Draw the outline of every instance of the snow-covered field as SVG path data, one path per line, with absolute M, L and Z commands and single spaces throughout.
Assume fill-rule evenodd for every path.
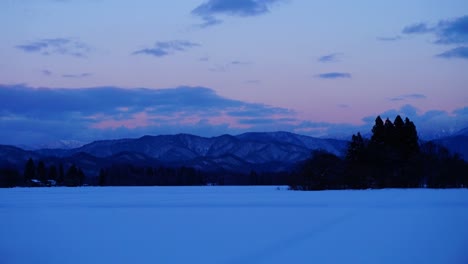
M 0 189 L 0 264 L 17 263 L 204 263 L 371 263 L 468 263 L 468 190 L 384 190 L 297 192 L 271 187 L 91 187 L 87 188 L 28 188 Z

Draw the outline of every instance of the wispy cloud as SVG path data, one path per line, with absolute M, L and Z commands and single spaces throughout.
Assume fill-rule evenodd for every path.
M 416 23 L 418 24 L 413 24 L 405 27 L 402 31 L 402 33 L 407 34 L 423 34 L 431 32 L 435 31 L 433 30 L 435 29 L 430 27 L 425 23 Z
M 442 53 L 436 55 L 436 57 L 451 59 L 454 58 L 468 59 L 468 46 L 460 46 L 446 51 Z
M 227 64 L 234 65 L 247 65 L 251 64 L 250 62 L 235 60 L 231 61 Z
M 409 25 L 402 29 L 401 33 L 405 35 L 432 35 L 434 38 L 433 43 L 441 45 L 453 45 L 468 44 L 468 16 L 462 16 L 456 18 L 441 20 L 436 23 L 421 22 Z M 464 47 L 457 47 L 437 55 L 437 57 L 448 58 L 466 58 Z M 377 40 L 382 41 L 396 41 L 402 39 L 402 37 L 398 35 L 394 37 L 378 37 Z
M 83 78 L 87 77 L 92 76 L 92 73 L 81 73 L 77 74 L 65 74 L 59 75 L 57 76 L 61 76 L 63 78 Z M 47 76 L 49 77 L 54 75 L 55 74 L 51 71 L 46 69 L 42 70 L 41 69 L 41 73 L 45 76 Z
M 388 99 L 391 101 L 401 101 L 415 99 L 425 99 L 428 97 L 423 94 L 404 94 L 406 95 L 402 95 Z
M 200 44 L 192 42 L 185 40 L 175 40 L 171 41 L 168 41 L 156 42 L 153 47 L 149 48 L 146 48 L 134 51 L 132 54 L 135 55 L 143 54 L 144 55 L 149 55 L 157 57 L 162 57 L 173 54 L 177 52 L 185 51 L 191 48 L 200 46 Z
M 402 37 L 398 35 L 397 36 L 391 37 L 377 37 L 376 39 L 380 41 L 391 42 L 397 41 L 402 39 Z
M 205 28 L 221 24 L 223 23 L 223 21 L 214 17 L 215 16 L 202 16 L 203 23 L 196 25 L 201 28 Z
M 426 23 L 419 23 L 408 26 L 403 29 L 402 33 L 407 34 L 425 34 L 429 33 L 434 35 L 436 39 L 434 43 L 441 44 L 459 44 L 468 43 L 468 16 L 463 16 L 457 18 L 446 20 L 440 20 L 437 24 L 433 25 L 429 25 Z
M 234 60 L 223 64 L 217 64 L 209 68 L 208 70 L 214 72 L 226 72 L 230 70 L 231 68 L 239 66 L 244 66 L 249 65 L 252 63 L 245 61 Z
M 256 16 L 267 13 L 270 11 L 271 6 L 275 3 L 282 1 L 283 0 L 208 0 L 195 8 L 191 11 L 192 15 L 200 17 L 204 22 L 198 26 L 203 28 L 220 24 L 224 22 L 216 17 L 219 15 L 223 15 L 243 17 Z
M 41 73 L 46 76 L 50 76 L 54 74 L 50 71 L 45 69 L 40 71 L 42 72 Z
M 405 98 L 416 99 L 425 99 L 428 97 L 423 94 L 407 94 L 409 95 L 404 95 Z
M 435 39 L 432 43 L 443 45 L 455 45 L 468 44 L 468 16 L 464 16 L 446 20 L 442 20 L 432 26 L 426 23 L 419 23 L 408 26 L 403 29 L 402 33 L 407 34 L 429 34 L 433 35 Z M 468 59 L 468 46 L 459 46 L 436 55 L 436 57 L 443 58 L 457 58 Z
M 66 55 L 76 57 L 86 57 L 91 50 L 89 46 L 81 41 L 70 38 L 53 38 L 49 39 L 40 39 L 40 40 L 16 46 L 16 48 L 29 53 L 36 53 L 47 56 L 48 55 Z
M 327 72 L 329 73 L 324 73 L 316 75 L 317 78 L 326 79 L 339 79 L 346 78 L 350 78 L 353 76 L 349 73 L 339 72 Z
M 342 108 L 348 108 L 351 106 L 347 104 L 338 104 L 337 107 Z
M 323 63 L 332 62 L 336 62 L 340 61 L 341 58 L 343 54 L 341 53 L 333 53 L 325 55 L 319 57 L 318 60 L 318 61 Z
M 449 20 L 445 20 L 441 21 L 435 26 L 434 30 L 436 34 L 437 38 L 436 43 L 441 44 L 461 44 L 468 43 L 468 16 L 461 17 Z
M 79 74 L 63 74 L 62 77 L 65 78 L 83 78 L 88 77 L 92 75 L 91 73 L 83 73 Z

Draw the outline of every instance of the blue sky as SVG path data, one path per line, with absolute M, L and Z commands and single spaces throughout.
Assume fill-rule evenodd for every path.
M 386 3 L 371 1 L 242 0 L 131 1 L 109 0 L 24 0 L 0 2 L 0 30 L 2 37 L 0 44 L 0 143 L 39 144 L 61 139 L 71 139 L 85 142 L 97 139 L 141 136 L 145 134 L 192 133 L 205 136 L 252 131 L 268 131 L 283 130 L 314 136 L 347 137 L 358 130 L 366 134 L 377 114 L 392 118 L 399 113 L 414 120 L 423 138 L 452 132 L 468 126 L 468 3 L 464 1 L 393 1 Z

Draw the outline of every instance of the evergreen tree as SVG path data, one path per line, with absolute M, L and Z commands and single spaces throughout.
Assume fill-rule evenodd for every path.
M 387 118 L 384 124 L 384 145 L 390 146 L 388 145 L 393 145 L 396 140 L 395 139 L 395 129 L 394 124 L 389 120 L 391 119 Z
M 373 126 L 372 131 L 371 143 L 374 145 L 383 145 L 385 140 L 385 128 L 384 123 L 380 116 L 378 116 L 375 121 L 375 125 Z
M 12 167 L 2 167 L 4 168 L 0 168 L 0 187 L 14 187 L 22 184 L 22 180 L 24 180 L 16 169 Z
M 45 165 L 43 161 L 39 161 L 37 167 L 37 177 L 42 183 L 46 183 L 47 181 L 47 170 Z
M 364 184 L 364 186 L 370 186 L 379 188 L 392 187 L 409 187 L 418 185 L 421 172 L 418 157 L 413 155 L 418 147 L 416 127 L 407 117 L 405 123 L 399 114 L 395 119 L 393 124 L 388 117 L 384 123 L 378 116 L 372 131 L 373 133 L 369 146 L 365 146 L 365 165 L 360 167 L 355 163 L 349 163 L 348 168 L 350 176 L 350 181 L 354 183 L 359 182 Z
M 404 147 L 405 141 L 404 127 L 404 123 L 400 115 L 397 115 L 397 116 L 395 119 L 393 124 L 394 126 L 393 145 L 401 151 Z
M 359 132 L 355 136 L 353 133 L 352 139 L 348 147 L 346 158 L 346 174 L 345 187 L 353 189 L 362 189 L 369 188 L 371 183 L 367 170 L 368 157 L 367 152 L 367 147 L 366 143 Z
M 100 170 L 99 177 L 99 186 L 105 186 L 106 184 L 106 174 L 105 170 L 101 168 Z
M 80 186 L 84 185 L 85 181 L 85 175 L 81 169 L 79 167 L 78 170 L 77 175 L 78 185 Z
M 251 170 L 249 176 L 249 185 L 259 185 L 259 176 L 255 170 Z
M 32 181 L 31 180 L 36 178 L 36 170 L 34 162 L 30 157 L 25 166 L 24 174 L 24 178 L 26 182 Z
M 78 169 L 73 163 L 73 165 L 68 168 L 70 169 L 68 169 L 64 179 L 64 185 L 67 186 L 76 186 L 80 185 L 80 174 Z
M 356 189 L 369 188 L 415 188 L 419 187 L 444 188 L 468 187 L 468 164 L 456 154 L 451 154 L 447 148 L 430 142 L 419 145 L 416 127 L 407 117 L 404 122 L 401 117 L 397 116 L 393 123 L 387 118 L 385 122 L 378 116 L 373 127 L 371 140 L 368 144 L 360 134 L 353 135 L 347 149 L 344 172 L 338 169 L 342 163 L 339 159 L 324 153 L 314 153 L 313 157 L 304 163 L 302 170 L 292 177 L 290 183 L 291 188 L 298 190 L 312 190 L 350 188 Z
M 405 146 L 407 146 L 407 150 L 408 154 L 420 153 L 419 152 L 419 141 L 417 131 L 415 126 L 413 122 L 406 118 L 405 121 L 403 128 L 403 132 L 404 136 L 403 137 L 405 142 Z
M 154 174 L 154 171 L 152 167 L 147 167 L 145 171 L 146 178 L 147 176 L 149 179 L 153 178 Z
M 57 182 L 58 185 L 62 185 L 64 184 L 65 176 L 63 165 L 61 162 L 59 165 L 58 173 Z
M 48 174 L 47 178 L 51 180 L 57 181 L 58 178 L 57 169 L 55 165 L 52 165 L 49 167 Z
M 359 132 L 358 131 L 357 135 L 352 134 L 352 139 L 348 146 L 346 157 L 347 160 L 355 162 L 356 161 L 363 161 L 363 157 L 365 149 L 365 145 L 364 140 Z
M 343 167 L 339 165 L 342 164 L 342 160 L 335 155 L 322 150 L 315 150 L 312 154 L 310 159 L 305 162 L 300 173 L 302 174 L 302 179 L 301 190 L 315 190 L 336 189 L 340 189 L 345 188 L 342 168 Z

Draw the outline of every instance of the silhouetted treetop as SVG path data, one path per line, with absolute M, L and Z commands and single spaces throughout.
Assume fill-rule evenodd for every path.
M 381 145 L 384 143 L 385 139 L 385 130 L 384 123 L 380 116 L 378 116 L 375 121 L 375 124 L 372 129 L 372 134 L 371 141 L 372 143 L 377 145 Z

